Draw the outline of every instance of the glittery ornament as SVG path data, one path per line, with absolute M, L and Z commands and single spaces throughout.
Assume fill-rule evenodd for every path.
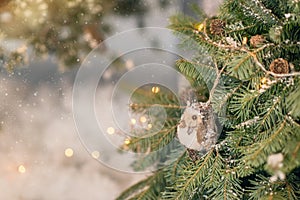
M 206 102 L 206 103 L 199 102 L 193 103 L 188 102 L 188 104 L 181 117 L 180 123 L 177 128 L 177 135 L 179 140 L 183 145 L 189 149 L 196 150 L 200 152 L 205 153 L 211 149 L 213 145 L 215 145 L 219 136 L 216 118 L 213 112 L 211 104 Z

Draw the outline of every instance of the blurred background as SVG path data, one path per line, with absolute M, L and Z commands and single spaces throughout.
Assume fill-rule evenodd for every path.
M 180 12 L 190 14 L 189 5 L 194 3 L 202 7 L 208 15 L 213 15 L 220 1 L 196 0 L 102 0 L 63 0 L 59 1 L 49 0 L 0 0 L 0 7 L 0 199 L 11 200 L 45 200 L 62 199 L 66 200 L 95 199 L 114 199 L 126 188 L 147 175 L 121 172 L 110 168 L 98 162 L 99 152 L 87 152 L 81 143 L 77 133 L 72 113 L 72 89 L 76 73 L 87 54 L 104 40 L 120 32 L 139 27 L 167 27 L 169 17 Z M 135 65 L 132 59 L 128 58 L 116 61 L 113 68 L 106 73 L 103 80 L 104 84 L 112 82 L 119 76 L 123 69 L 128 69 Z M 113 88 L 108 84 L 98 98 L 102 99 L 109 98 Z M 117 127 L 107 128 L 107 134 L 114 135 L 117 131 Z M 105 54 L 109 47 L 103 47 L 99 53 Z M 157 55 L 149 55 L 146 59 L 155 60 Z M 173 59 L 172 55 L 163 55 L 165 59 Z M 114 157 L 117 151 L 108 156 Z M 131 120 L 127 126 L 133 125 Z M 134 54 L 142 58 L 141 54 Z

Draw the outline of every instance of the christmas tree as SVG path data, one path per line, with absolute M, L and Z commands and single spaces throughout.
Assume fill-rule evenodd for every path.
M 178 69 L 190 82 L 192 87 L 184 90 L 178 100 L 176 96 L 166 90 L 158 90 L 158 87 L 152 87 L 152 93 L 146 93 L 141 89 L 134 94 L 131 107 L 134 112 L 146 113 L 154 104 L 163 107 L 167 116 L 163 123 L 154 111 L 151 127 L 132 130 L 132 134 L 122 148 L 140 154 L 132 166 L 138 171 L 149 168 L 156 169 L 152 174 L 123 192 L 118 199 L 300 199 L 300 179 L 299 175 L 300 157 L 300 42 L 300 2 L 296 0 L 226 0 L 220 9 L 218 16 L 208 17 L 196 8 L 197 19 L 181 15 L 172 17 L 170 27 L 180 36 L 184 35 L 182 45 L 186 48 L 198 48 L 192 60 L 180 59 L 176 62 Z M 181 105 L 178 101 L 184 101 L 187 105 Z M 153 127 L 161 127 L 153 132 Z
M 101 43 L 105 38 L 105 34 L 109 34 L 114 25 L 106 23 L 104 17 L 113 13 L 126 16 L 133 15 L 138 16 L 138 20 L 142 23 L 143 17 L 139 14 L 147 12 L 147 8 L 141 2 L 141 0 L 123 1 L 89 0 L 88 2 L 63 0 L 62 1 L 44 0 L 37 1 L 27 0 L 5 0 L 0 2 L 0 62 L 8 71 L 12 71 L 17 67 L 29 64 L 33 56 L 41 57 L 54 56 L 60 65 L 61 70 L 65 70 L 79 65 L 87 54 Z M 18 41 L 22 44 L 13 51 L 6 47 L 6 40 Z M 28 55 L 28 50 L 32 51 L 34 56 Z M 133 3 L 135 5 L 132 9 Z

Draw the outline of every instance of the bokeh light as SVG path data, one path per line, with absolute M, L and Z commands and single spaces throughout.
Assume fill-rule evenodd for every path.
M 159 93 L 160 91 L 160 87 L 154 86 L 153 88 L 152 86 L 151 92 L 155 94 Z
M 26 172 L 26 169 L 24 165 L 19 165 L 18 170 L 18 172 L 22 174 Z
M 72 157 L 74 153 L 73 149 L 72 148 L 69 148 L 65 149 L 65 156 L 68 157 Z

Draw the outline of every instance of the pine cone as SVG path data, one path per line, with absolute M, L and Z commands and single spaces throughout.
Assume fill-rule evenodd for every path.
M 211 34 L 216 35 L 220 35 L 224 33 L 225 23 L 225 22 L 219 19 L 214 19 L 212 20 L 211 21 L 210 26 L 210 30 Z
M 287 60 L 286 62 L 286 60 L 282 58 L 277 58 L 279 59 L 275 59 L 270 65 L 270 71 L 275 73 L 278 74 L 284 74 L 289 73 L 289 64 Z
M 254 47 L 258 47 L 257 46 L 262 44 L 265 40 L 264 36 L 260 35 L 254 35 L 256 36 L 252 36 L 250 39 L 250 45 Z
M 198 151 L 191 149 L 187 149 L 188 154 L 191 159 L 194 163 L 198 160 L 200 159 L 200 154 L 199 156 Z

